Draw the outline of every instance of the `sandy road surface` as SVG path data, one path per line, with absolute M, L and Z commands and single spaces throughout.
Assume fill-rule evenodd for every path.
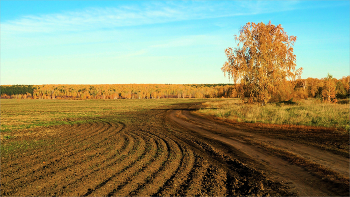
M 194 131 L 203 136 L 226 144 L 233 147 L 242 152 L 257 162 L 263 165 L 264 171 L 274 180 L 286 183 L 299 195 L 308 196 L 346 195 L 348 191 L 337 193 L 336 189 L 328 183 L 310 173 L 310 172 L 299 166 L 294 165 L 287 161 L 260 148 L 253 145 L 255 143 L 264 143 L 275 148 L 281 149 L 283 151 L 287 151 L 312 162 L 321 165 L 326 168 L 337 173 L 347 179 L 349 179 L 349 159 L 332 153 L 309 146 L 286 140 L 276 139 L 267 137 L 257 134 L 236 129 L 228 125 L 218 124 L 217 122 L 206 119 L 202 117 L 195 116 L 190 110 L 173 110 L 168 112 L 168 117 L 181 126 L 190 130 Z

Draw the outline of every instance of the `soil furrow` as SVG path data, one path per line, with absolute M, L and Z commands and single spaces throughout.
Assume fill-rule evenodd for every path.
M 52 172 L 48 175 L 49 179 L 48 178 L 33 182 L 29 185 L 41 185 L 37 190 L 31 189 L 27 192 L 24 188 L 21 192 L 23 194 L 31 192 L 34 194 L 43 195 L 57 195 L 58 191 L 62 186 L 62 185 L 66 185 L 67 181 L 67 177 L 72 177 L 76 174 L 80 175 L 100 166 L 102 162 L 105 162 L 109 155 L 114 153 L 109 151 L 110 147 L 106 147 L 102 149 L 96 149 L 91 152 L 88 152 L 88 154 L 81 155 L 73 160 L 75 161 L 69 161 L 61 162 L 56 166 L 50 168 L 55 168 L 58 170 Z M 116 150 L 120 149 L 123 145 L 124 140 L 120 140 L 120 144 L 116 143 Z M 50 193 L 45 192 L 50 190 Z M 82 169 L 86 169 L 83 172 Z M 20 195 L 20 193 L 19 193 L 15 195 Z
M 121 163 L 116 167 L 118 168 L 112 168 L 115 166 L 110 166 L 114 171 L 112 176 L 108 176 L 109 178 L 105 180 L 94 188 L 90 190 L 86 193 L 83 195 L 91 195 L 89 194 L 97 195 L 106 196 L 106 193 L 110 193 L 109 192 L 117 187 L 116 182 L 121 181 L 121 179 L 126 179 L 134 173 L 135 173 L 133 169 L 138 168 L 139 168 L 142 163 L 151 155 L 146 153 L 151 153 L 152 156 L 152 148 L 156 147 L 157 142 L 152 139 L 147 139 L 145 145 L 141 148 L 137 147 L 139 146 L 134 146 L 135 150 L 142 149 L 144 150 L 141 155 L 139 154 L 135 155 L 139 157 L 135 157 L 132 161 L 126 161 Z M 154 154 L 156 154 L 155 150 L 154 149 Z
M 169 139 L 164 139 L 167 143 L 168 151 L 169 149 L 167 159 L 164 165 L 160 166 L 160 168 L 147 178 L 146 182 L 145 183 L 140 185 L 136 190 L 132 191 L 129 195 L 143 196 L 150 195 L 154 195 L 158 190 L 164 186 L 165 182 L 171 178 L 179 167 L 181 161 L 183 157 L 182 152 L 178 144 L 172 140 L 168 138 Z
M 59 174 L 68 169 L 72 170 L 72 166 L 74 168 L 79 165 L 86 162 L 89 158 L 89 155 L 86 157 L 81 158 L 80 154 L 78 153 L 82 152 L 86 152 L 86 148 L 79 151 L 72 152 L 68 155 L 64 155 L 59 157 L 53 158 L 50 162 L 50 160 L 45 163 L 42 167 L 41 169 L 38 169 L 34 171 L 21 178 L 26 178 L 24 183 L 22 180 L 22 184 L 26 185 L 26 187 L 30 186 L 31 185 L 42 185 L 39 187 L 43 188 L 43 184 L 37 184 L 36 181 L 45 183 L 46 181 L 45 177 L 51 177 L 51 179 L 56 176 L 57 172 Z M 99 156 L 105 152 L 107 151 L 108 147 L 103 150 L 99 150 L 98 148 L 93 149 L 94 151 L 89 154 L 94 155 L 96 154 Z M 98 139 L 93 139 L 98 141 L 98 143 L 91 143 L 93 144 L 88 146 L 88 147 L 93 146 L 99 143 L 103 143 Z M 25 194 L 26 190 L 27 189 L 22 188 L 20 192 Z M 112 130 L 114 134 L 115 128 L 111 127 L 106 130 Z M 44 178 L 40 179 L 35 180 L 38 176 L 42 177 Z M 106 140 L 106 138 L 105 138 L 101 140 Z M 30 177 L 30 179 L 29 179 L 25 177 Z M 33 189 L 28 189 L 31 190 Z
M 207 161 L 202 158 L 198 156 L 199 157 L 194 166 L 194 170 L 191 174 L 189 178 L 188 186 L 185 192 L 185 195 L 188 196 L 192 196 L 199 195 L 201 196 L 206 195 L 201 192 L 202 188 L 201 187 L 201 183 L 203 179 L 209 165 L 208 161 Z
M 2 158 L 2 163 L 3 161 L 2 167 L 7 168 L 7 167 L 12 167 L 21 164 L 26 163 L 24 162 L 29 160 L 27 159 L 34 160 L 41 157 L 41 156 L 45 154 L 49 154 L 54 152 L 56 151 L 52 151 L 48 153 L 47 152 L 43 152 L 43 150 L 39 149 L 34 149 L 29 152 L 30 155 L 25 155 L 21 154 L 20 157 L 15 158 L 12 156 L 16 156 L 19 155 L 15 153 L 8 156 Z M 11 174 L 15 173 L 15 171 L 11 171 L 11 168 L 10 169 L 10 170 L 1 175 Z M 82 130 L 82 135 L 86 130 Z M 64 126 L 65 128 L 69 126 Z M 89 127 L 86 127 L 87 130 Z M 83 127 L 82 129 L 84 129 Z
M 114 147 L 108 148 L 106 154 L 102 154 L 101 156 L 91 160 L 91 161 L 84 164 L 74 166 L 66 170 L 71 173 L 67 173 L 62 176 L 69 180 L 67 180 L 59 186 L 57 190 L 51 189 L 51 194 L 46 195 L 57 195 L 61 196 L 65 194 L 66 190 L 68 190 L 74 187 L 74 184 L 82 184 L 78 180 L 85 177 L 89 174 L 97 173 L 102 170 L 106 168 L 113 163 L 118 163 L 124 155 L 127 155 L 127 151 L 132 149 L 127 147 L 132 143 L 129 137 L 122 134 L 122 137 L 117 138 L 116 142 Z M 68 177 L 74 177 L 73 183 Z M 86 169 L 83 172 L 82 169 Z
M 119 162 L 117 162 L 117 165 L 108 165 L 108 167 L 94 171 L 94 173 L 88 174 L 81 178 L 80 177 L 76 187 L 73 187 L 75 191 L 72 191 L 66 195 L 70 196 L 89 195 L 98 189 L 104 186 L 116 177 L 120 173 L 124 170 L 127 169 L 135 163 L 139 158 L 143 156 L 146 152 L 145 145 L 146 147 L 146 141 L 142 137 L 128 133 L 130 135 L 134 138 L 135 142 L 131 150 L 128 155 L 122 155 Z M 84 182 L 84 186 L 79 183 L 80 182 Z
M 46 159 L 56 155 L 57 154 L 57 150 L 64 150 L 64 147 L 70 147 L 74 145 L 73 141 L 77 139 L 75 136 L 70 136 L 71 134 L 76 132 L 72 131 L 68 133 L 67 138 L 70 138 L 70 140 L 57 143 L 54 144 L 54 150 L 50 149 L 49 152 L 45 152 L 49 150 L 46 149 L 42 150 L 38 150 L 38 152 L 33 151 L 29 157 L 21 159 L 22 160 L 13 160 L 17 163 L 21 163 L 23 165 L 17 165 L 18 170 L 19 169 L 24 169 L 28 170 L 25 165 L 27 165 L 26 164 L 28 160 L 32 161 L 31 163 L 33 169 L 36 169 L 36 167 L 41 166 L 43 157 L 47 158 Z M 78 131 L 80 134 L 81 132 L 84 137 L 88 131 L 89 130 L 93 130 L 93 128 L 89 128 L 88 126 L 87 130 Z M 98 132 L 104 125 L 99 123 L 99 127 L 95 130 L 93 131 Z M 14 173 L 15 172 L 11 172 L 1 175 L 5 177 L 8 175 L 11 175 L 11 177 Z M 11 161 L 8 165 L 10 166 L 14 164 Z M 85 138 L 81 138 L 80 142 L 85 140 Z M 17 172 L 16 172 L 15 174 L 21 174 Z M 73 150 L 75 147 L 70 148 Z M 2 166 L 5 168 L 8 166 Z M 78 142 L 80 141 L 76 142 L 74 143 L 80 143 Z M 23 168 L 20 167 L 24 166 Z M 32 162 L 34 161 L 35 163 Z
M 18 176 L 12 177 L 10 177 L 14 179 L 10 180 L 7 180 L 4 176 L 5 180 L 1 179 L 6 183 L 6 189 L 7 187 L 6 193 L 11 194 L 14 192 L 19 191 L 19 193 L 22 189 L 22 187 L 26 187 L 27 184 L 33 182 L 31 181 L 43 179 L 46 175 L 44 174 L 51 174 L 52 170 L 56 170 L 50 168 L 45 164 L 43 164 L 42 160 L 49 161 L 50 161 L 46 156 L 43 158 L 41 158 L 37 160 L 33 160 L 35 161 L 34 166 L 31 166 L 30 169 L 25 168 L 27 167 L 22 168 L 22 172 L 18 173 Z M 58 157 L 57 156 L 54 158 L 52 158 L 50 163 L 47 164 L 51 165 L 54 163 L 56 163 L 62 159 L 62 156 Z M 32 163 L 33 162 L 27 162 L 23 165 L 28 165 Z M 103 126 L 99 128 L 103 129 Z M 10 185 L 14 185 L 13 187 Z M 72 154 L 74 153 L 69 153 Z
M 56 195 L 62 195 L 68 192 L 71 192 L 81 185 L 81 181 L 82 182 L 90 177 L 93 177 L 100 172 L 118 164 L 120 162 L 127 158 L 127 155 L 131 155 L 132 151 L 136 151 L 135 144 L 136 143 L 140 143 L 137 141 L 135 142 L 134 138 L 129 135 L 125 135 L 127 143 L 118 151 L 111 155 L 104 163 L 103 162 L 99 168 L 90 170 L 88 171 L 84 171 L 81 173 L 77 175 L 77 173 L 73 173 L 75 175 L 68 178 L 73 179 L 73 181 L 70 180 L 67 184 L 62 187 L 65 191 L 62 191 Z M 85 169 L 87 168 L 82 168 Z
M 68 156 L 68 157 L 73 155 L 76 154 L 78 149 L 75 149 L 75 152 L 68 152 L 64 154 L 62 154 L 58 157 L 53 158 L 49 158 L 49 154 L 44 154 L 42 155 L 45 155 L 45 163 L 48 163 L 45 165 L 51 165 L 58 162 L 62 159 L 62 157 Z M 34 168 L 30 169 L 26 169 L 27 171 L 30 170 L 35 171 L 39 171 L 41 167 L 42 169 L 43 164 L 42 162 L 38 160 L 32 159 L 32 161 L 36 161 L 36 162 L 38 165 L 32 167 Z M 53 154 L 56 153 L 57 155 L 57 149 L 55 153 L 54 151 Z M 75 147 L 72 147 L 72 149 L 73 151 Z M 41 161 L 44 158 L 40 158 Z M 93 145 L 89 145 L 87 146 L 91 146 Z M 12 181 L 14 180 L 9 180 Z M 44 153 L 44 151 L 42 152 Z M 14 178 L 16 178 L 15 176 Z
M 186 180 L 186 179 L 190 174 L 193 169 L 195 161 L 195 157 L 192 151 L 187 147 L 184 148 L 186 149 L 182 149 L 183 155 L 183 157 L 180 163 L 180 165 L 176 172 L 172 175 L 160 190 L 156 194 L 156 196 L 167 196 L 175 194 L 180 194 L 178 193 L 182 192 L 180 188 L 185 188 L 184 184 Z M 180 148 L 182 148 L 181 145 Z
M 168 152 L 167 144 L 165 143 L 163 139 L 156 137 L 152 138 L 149 138 L 155 140 L 157 146 L 151 148 L 151 154 L 147 154 L 145 158 L 132 168 L 128 169 L 128 171 L 120 175 L 120 179 L 115 182 L 115 187 L 112 191 L 107 194 L 108 196 L 113 195 L 124 196 L 129 195 L 129 193 L 137 188 L 144 181 L 148 178 L 150 174 L 159 169 L 165 162 L 167 158 Z M 152 150 L 155 149 L 155 151 Z

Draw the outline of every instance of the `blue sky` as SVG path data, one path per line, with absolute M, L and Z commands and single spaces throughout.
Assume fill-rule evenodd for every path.
M 302 78 L 314 77 L 323 78 L 329 73 L 338 79 L 349 74 L 349 1 L 33 1 L 14 1 L 0 0 L 1 21 L 1 75 L 0 84 L 96 84 L 163 83 L 179 84 L 196 83 L 229 83 L 228 78 L 223 75 L 221 68 L 226 60 L 224 49 L 235 46 L 234 35 L 239 33 L 239 29 L 248 22 L 281 24 L 287 34 L 297 36 L 294 51 L 297 57 L 297 68 L 304 67 Z

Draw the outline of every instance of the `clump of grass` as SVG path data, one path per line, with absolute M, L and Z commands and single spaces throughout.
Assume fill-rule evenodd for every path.
M 4 139 L 11 139 L 15 137 L 10 135 L 6 135 L 5 134 Z
M 315 100 L 307 100 L 301 101 L 292 105 L 281 103 L 270 103 L 265 106 L 259 106 L 256 104 L 244 104 L 237 99 L 232 99 L 221 102 L 209 102 L 205 103 L 206 108 L 200 110 L 200 112 L 218 117 L 237 120 L 238 121 L 251 122 L 255 123 L 255 122 L 279 124 L 305 125 L 310 126 L 318 126 L 340 128 L 349 130 L 349 110 L 348 105 L 338 104 L 332 104 L 320 103 Z
M 18 152 L 23 151 L 29 149 L 35 149 L 39 147 L 46 146 L 49 144 L 43 140 L 31 140 L 29 141 L 15 141 L 8 143 L 2 145 L 0 149 L 2 155 L 7 155 L 16 151 Z
M 4 133 L 7 132 L 12 132 L 12 130 L 8 128 L 1 128 L 0 132 Z

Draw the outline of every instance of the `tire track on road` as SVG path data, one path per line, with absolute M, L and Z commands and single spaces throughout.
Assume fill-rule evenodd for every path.
M 182 114 L 180 110 L 174 110 L 169 113 L 169 118 L 184 127 L 196 132 L 202 136 L 207 137 L 211 139 L 216 140 L 229 145 L 249 156 L 258 162 L 263 162 L 264 164 L 268 164 L 267 168 L 272 173 L 271 177 L 278 181 L 283 181 L 291 183 L 295 190 L 301 195 L 311 195 L 316 196 L 335 195 L 332 191 L 327 190 L 326 187 L 319 188 L 315 188 L 315 184 L 319 186 L 322 185 L 326 185 L 322 181 L 315 177 L 311 175 L 306 171 L 302 168 L 291 164 L 284 160 L 280 158 L 256 149 L 248 144 L 241 141 L 230 138 L 224 137 L 217 134 L 221 130 L 215 130 L 215 133 L 210 131 L 215 127 L 221 128 L 223 127 L 214 123 L 207 120 L 205 122 L 196 117 L 195 122 L 192 117 L 188 116 L 189 112 Z M 211 123 L 209 128 L 209 122 Z

